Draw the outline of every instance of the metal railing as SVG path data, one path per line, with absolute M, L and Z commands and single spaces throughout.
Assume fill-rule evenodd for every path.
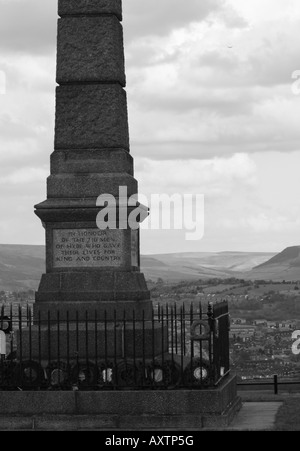
M 184 306 L 158 306 L 154 309 L 150 318 L 146 317 L 136 320 L 134 312 L 130 312 L 130 320 L 126 316 L 126 311 L 120 321 L 115 311 L 114 319 L 108 319 L 106 313 L 100 318 L 96 311 L 93 315 L 86 313 L 84 322 L 77 314 L 71 321 L 68 316 L 62 320 L 59 311 L 53 317 L 53 312 L 49 312 L 47 322 L 39 316 L 33 318 L 31 307 L 27 307 L 3 306 L 1 310 L 0 323 L 0 346 L 1 350 L 0 375 L 0 390 L 114 390 L 127 389 L 142 390 L 165 389 L 202 389 L 218 385 L 229 373 L 229 318 L 227 302 L 214 305 L 209 304 L 207 311 L 203 311 L 201 304 L 191 305 L 188 309 Z
M 300 385 L 300 380 L 289 380 L 284 378 L 280 379 L 278 375 L 275 375 L 271 378 L 267 379 L 263 381 L 249 380 L 246 382 L 238 382 L 237 385 L 239 391 L 259 391 L 263 390 L 272 391 L 274 395 L 278 395 L 280 390 L 282 393 L 287 392 L 291 393 L 295 392 L 299 393 Z

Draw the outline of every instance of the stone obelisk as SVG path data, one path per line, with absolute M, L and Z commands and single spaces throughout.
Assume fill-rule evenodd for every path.
M 193 358 L 185 356 L 183 336 L 186 331 L 185 316 L 181 316 L 180 351 L 177 350 L 177 328 L 178 316 L 171 314 L 170 322 L 164 320 L 164 315 L 157 321 L 152 313 L 152 306 L 144 277 L 140 272 L 138 228 L 123 227 L 136 208 L 127 208 L 128 198 L 137 193 L 137 183 L 133 174 L 133 160 L 129 153 L 129 140 L 125 80 L 121 0 L 59 0 L 57 71 L 55 149 L 51 157 L 51 174 L 48 179 L 47 200 L 36 206 L 36 213 L 46 229 L 46 272 L 43 276 L 36 296 L 34 325 L 27 317 L 27 327 L 22 329 L 22 316 L 16 336 L 18 365 L 12 369 L 22 383 L 32 379 L 36 388 L 41 388 L 45 372 L 55 391 L 66 384 L 67 392 L 61 393 L 39 390 L 29 393 L 16 392 L 16 414 L 25 411 L 27 417 L 32 414 L 32 408 L 41 414 L 33 418 L 35 427 L 45 428 L 49 411 L 50 424 L 76 424 L 77 431 L 82 421 L 88 419 L 94 430 L 141 429 L 180 429 L 209 427 L 215 424 L 221 426 L 230 420 L 241 403 L 236 394 L 235 377 L 227 376 L 220 385 L 206 390 L 181 389 L 179 373 L 183 373 Z M 98 200 L 101 195 L 115 199 L 117 220 L 114 227 L 100 228 L 98 218 L 109 207 Z M 196 364 L 193 378 L 203 371 L 201 362 Z M 97 388 L 92 394 L 77 391 L 81 386 L 86 389 Z M 168 382 L 168 390 L 161 389 L 163 381 Z M 174 355 L 174 332 L 176 341 L 176 355 Z M 140 220 L 146 209 L 140 208 Z M 75 382 L 74 394 L 69 385 Z
M 98 197 L 103 194 L 115 196 L 118 208 L 118 215 L 130 196 L 136 194 L 138 190 L 133 171 L 133 160 L 130 154 L 125 79 L 121 0 L 59 0 L 58 14 L 57 75 L 55 134 L 55 149 L 51 156 L 51 174 L 47 181 L 47 200 L 35 206 L 35 212 L 42 222 L 46 232 L 46 272 L 43 276 L 36 296 L 35 311 L 44 317 L 59 310 L 62 319 L 68 311 L 71 316 L 77 311 L 80 318 L 85 317 L 86 312 L 100 316 L 106 311 L 107 319 L 116 315 L 123 318 L 124 310 L 129 319 L 134 309 L 136 317 L 149 315 L 152 307 L 144 276 L 140 271 L 139 244 L 139 231 L 121 227 L 120 223 L 113 229 L 99 230 L 96 220 L 100 209 L 96 204 Z M 126 188 L 127 198 L 119 198 L 119 187 Z

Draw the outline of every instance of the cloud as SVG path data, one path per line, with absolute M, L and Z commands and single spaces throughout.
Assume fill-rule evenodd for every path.
M 19 54 L 25 53 L 30 54 L 42 54 L 55 51 L 56 34 L 57 2 L 53 0 L 0 0 L 0 8 L 1 12 L 0 19 L 0 50 L 2 54 L 12 52 Z
M 124 16 L 124 23 L 126 40 L 130 40 L 141 36 L 158 35 L 163 36 L 169 34 L 172 30 L 185 27 L 192 22 L 200 22 L 206 19 L 213 18 L 214 14 L 218 13 L 220 18 L 230 27 L 245 27 L 245 21 L 237 14 L 235 10 L 227 6 L 224 0 L 189 0 L 188 3 L 184 0 L 162 0 L 158 2 L 154 2 L 149 0 L 127 0 L 123 2 Z
M 50 56 L 42 56 L 20 55 L 16 58 L 14 54 L 7 55 L 5 56 L 0 54 L 0 71 L 2 72 L 5 79 L 5 89 L 2 95 L 7 95 L 18 92 L 21 97 L 25 93 L 39 94 L 47 93 L 53 96 L 55 87 L 55 55 L 54 53 Z
M 0 117 L 0 132 L 1 140 L 6 141 L 4 140 L 8 140 L 11 142 L 20 140 L 20 138 L 27 138 L 32 137 L 32 128 L 27 127 L 26 125 L 13 119 L 12 117 L 7 114 L 2 114 Z
M 240 105 L 236 104 L 236 110 L 227 111 L 215 103 L 204 104 L 197 109 L 177 111 L 176 114 L 155 107 L 155 111 L 143 111 L 132 105 L 130 109 L 132 142 L 131 151 L 134 156 L 150 156 L 154 159 L 174 159 L 183 158 L 206 159 L 213 156 L 225 156 L 240 152 L 250 153 L 279 151 L 288 152 L 299 150 L 300 134 L 298 123 L 300 112 L 300 97 L 291 96 L 286 98 L 281 96 L 275 97 L 271 94 L 269 98 L 264 95 L 260 97 L 253 98 L 252 104 L 243 103 L 247 98 L 240 97 Z
M 187 160 L 161 161 L 157 162 L 149 159 L 137 159 L 136 164 L 136 175 L 140 182 L 140 190 L 146 189 L 148 193 L 156 193 L 159 186 L 159 193 L 166 193 L 171 195 L 175 193 L 198 194 L 203 194 L 208 197 L 228 197 L 233 193 L 237 185 L 247 187 L 252 189 L 256 184 L 256 166 L 252 159 L 246 154 L 236 154 L 229 158 L 215 158 L 204 160 Z
M 127 41 L 148 35 L 167 35 L 175 28 L 184 27 L 192 22 L 199 22 L 219 12 L 229 27 L 245 26 L 242 19 L 232 8 L 227 7 L 224 0 L 189 0 L 188 4 L 183 0 L 163 0 L 157 3 L 150 0 L 127 0 L 123 2 L 125 34 Z M 0 50 L 2 54 L 12 52 L 19 54 L 40 54 L 51 53 L 55 50 L 56 40 L 57 4 L 57 0 L 0 0 L 1 15 L 0 20 Z
M 11 171 L 17 168 L 27 167 L 33 164 L 37 166 L 46 164 L 49 160 L 50 153 L 54 150 L 53 146 L 54 116 L 54 95 L 50 95 L 46 93 L 36 92 L 21 93 L 19 89 L 18 91 L 8 93 L 0 97 L 1 100 L 0 115 L 0 177 L 8 175 L 7 171 Z
M 222 218 L 221 223 L 225 228 L 233 230 L 238 230 L 242 229 L 251 230 L 257 233 L 271 232 L 286 232 L 295 231 L 299 229 L 300 223 L 300 215 L 297 217 L 292 219 L 286 216 L 275 215 L 270 216 L 265 213 L 261 212 L 258 215 L 232 219 L 228 218 Z
M 1 189 L 0 194 L 0 209 L 2 213 L 0 217 L 0 243 L 21 244 L 44 244 L 44 235 L 45 233 L 40 221 L 34 213 L 33 206 L 41 200 L 40 196 L 43 188 L 36 185 L 31 188 L 31 195 L 19 188 L 19 192 L 13 194 L 7 195 L 7 192 Z
M 44 182 L 49 174 L 47 169 L 38 168 L 30 167 L 28 168 L 24 167 L 17 170 L 6 176 L 3 176 L 0 180 L 0 184 L 5 185 L 9 184 L 16 185 L 21 185 L 31 183 L 40 182 Z
M 299 223 L 297 174 L 290 169 L 299 167 L 299 152 L 300 134 L 300 96 L 293 95 L 291 73 L 300 68 L 300 15 L 297 3 L 293 0 L 254 0 L 248 2 L 237 0 L 123 0 L 131 154 L 135 157 L 136 175 L 143 193 L 204 193 L 206 198 L 206 238 L 190 249 L 182 237 L 171 239 L 159 233 L 146 237 L 147 252 L 153 249 L 170 251 L 179 250 L 215 250 L 226 249 L 279 250 L 288 242 L 297 241 Z M 55 84 L 55 52 L 57 9 L 57 0 L 0 0 L 0 71 L 5 74 L 6 94 L 0 96 L 0 206 L 1 210 L 0 237 L 2 242 L 43 242 L 43 230 L 33 211 L 33 205 L 45 199 L 46 176 L 49 172 L 49 158 L 53 148 Z
M 263 19 L 248 27 L 232 31 L 216 20 L 210 25 L 206 22 L 188 25 L 185 29 L 174 31 L 170 36 L 142 39 L 130 45 L 128 51 L 129 58 L 127 75 L 132 151 L 138 155 L 147 155 L 151 147 L 152 158 L 160 159 L 185 157 L 205 159 L 212 155 L 223 156 L 241 152 L 275 151 L 291 152 L 299 149 L 300 135 L 298 120 L 300 113 L 300 100 L 292 92 L 292 73 L 298 66 L 298 56 L 300 52 L 300 34 L 299 19 L 290 16 L 288 27 L 285 21 L 269 22 Z M 143 64 L 138 65 L 139 55 L 143 55 Z

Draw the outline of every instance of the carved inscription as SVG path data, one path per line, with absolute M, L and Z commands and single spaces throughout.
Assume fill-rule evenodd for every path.
M 81 229 L 55 229 L 53 232 L 53 264 L 54 268 L 80 267 L 106 267 L 110 266 L 115 267 L 122 265 L 123 245 L 123 240 L 122 231 L 118 230 Z

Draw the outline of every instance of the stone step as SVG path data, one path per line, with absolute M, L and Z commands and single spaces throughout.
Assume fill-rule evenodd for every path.
M 230 377 L 218 387 L 201 390 L 150 390 L 136 391 L 132 390 L 106 391 L 56 391 L 38 391 L 0 392 L 0 430 L 147 430 L 200 430 L 204 427 L 227 427 L 241 406 L 240 398 L 236 394 L 236 377 Z

